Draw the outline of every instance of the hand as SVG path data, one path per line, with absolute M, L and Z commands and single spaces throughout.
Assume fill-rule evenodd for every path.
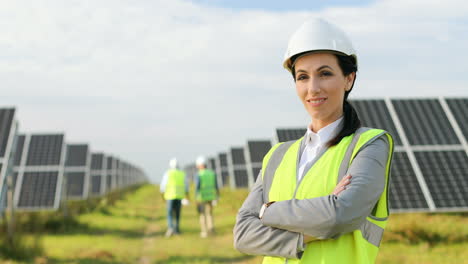
M 333 194 L 337 196 L 338 195 L 343 191 L 344 191 L 349 184 L 350 184 L 352 176 L 350 175 L 348 175 L 344 177 L 343 178 L 337 185 L 332 193 Z

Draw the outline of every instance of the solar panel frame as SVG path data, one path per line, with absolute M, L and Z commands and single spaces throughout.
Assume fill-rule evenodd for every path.
M 23 211 L 57 210 L 59 208 L 62 197 L 65 158 L 66 147 L 64 134 L 27 134 L 25 138 L 20 165 L 15 167 L 15 170 L 18 174 L 14 196 L 14 205 L 16 210 Z M 37 200 L 30 200 L 34 203 L 28 205 L 20 204 L 20 201 L 25 201 L 21 194 L 23 188 L 30 189 L 32 185 L 28 185 L 28 180 L 33 178 L 29 175 L 35 175 L 41 178 L 42 182 L 47 181 L 50 177 L 55 178 L 46 173 L 56 173 L 57 177 L 54 187 L 53 194 L 49 194 L 53 197 L 53 203 L 43 204 L 37 204 Z M 27 161 L 30 156 L 29 154 L 31 138 L 38 136 L 48 136 L 48 135 L 54 138 L 54 140 L 46 140 L 46 141 L 55 143 L 61 142 L 61 147 L 57 149 L 57 146 L 47 146 L 47 149 L 53 149 L 60 153 L 51 153 L 53 157 L 59 156 L 59 163 L 53 165 L 49 164 L 45 165 L 28 165 Z M 33 192 L 42 197 L 48 194 L 41 192 Z M 61 136 L 61 140 L 57 140 L 57 135 Z M 37 182 L 33 184 L 37 187 Z

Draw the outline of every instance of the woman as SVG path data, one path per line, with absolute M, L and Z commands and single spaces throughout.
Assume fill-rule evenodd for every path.
M 347 99 L 354 85 L 357 69 L 357 56 L 348 38 L 339 28 L 320 19 L 313 19 L 303 24 L 290 39 L 283 66 L 293 74 L 297 94 L 312 120 L 304 137 L 296 141 L 280 143 L 273 147 L 264 158 L 262 170 L 253 188 L 238 213 L 234 234 L 234 245 L 240 251 L 248 254 L 265 255 L 263 263 L 374 263 L 388 216 L 388 182 L 394 141 L 386 131 L 360 127 L 359 117 Z

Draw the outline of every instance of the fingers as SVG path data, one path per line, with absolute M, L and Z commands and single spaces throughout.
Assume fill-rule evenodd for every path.
M 339 194 L 343 191 L 347 189 L 345 188 L 350 184 L 352 176 L 350 175 L 348 175 L 344 177 L 343 178 L 338 184 L 335 188 L 333 192 L 334 195 L 338 195 Z
M 352 176 L 350 175 L 348 175 L 344 177 L 343 178 L 337 185 L 337 187 L 341 186 L 345 186 L 349 184 L 351 180 Z

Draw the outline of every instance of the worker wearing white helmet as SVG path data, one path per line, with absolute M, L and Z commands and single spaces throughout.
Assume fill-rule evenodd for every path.
M 362 127 L 357 113 L 347 99 L 354 85 L 357 69 L 357 55 L 349 39 L 341 29 L 321 19 L 312 19 L 305 22 L 290 38 L 283 65 L 293 76 L 297 95 L 311 118 L 307 131 L 302 139 L 276 144 L 264 158 L 262 169 L 253 188 L 238 213 L 234 234 L 234 247 L 245 253 L 265 256 L 262 263 L 320 263 L 324 264 L 339 263 L 374 263 L 388 218 L 388 183 L 393 147 L 392 137 L 384 130 Z
M 178 159 L 174 158 L 169 161 L 169 170 L 167 170 L 163 176 L 160 186 L 160 191 L 163 195 L 163 199 L 167 200 L 166 201 L 167 209 L 167 223 L 168 227 L 166 233 L 166 237 L 169 237 L 175 234 L 180 234 L 180 225 L 181 203 L 182 199 L 186 199 L 188 195 L 188 185 L 186 177 L 185 172 L 179 169 Z
M 207 159 L 203 156 L 199 156 L 196 160 L 196 165 L 198 172 L 195 178 L 196 190 L 197 209 L 199 213 L 200 219 L 200 223 L 201 231 L 200 236 L 204 238 L 215 233 L 213 215 L 213 207 L 214 203 L 219 197 L 219 191 L 217 183 L 216 175 L 212 170 L 207 168 Z

